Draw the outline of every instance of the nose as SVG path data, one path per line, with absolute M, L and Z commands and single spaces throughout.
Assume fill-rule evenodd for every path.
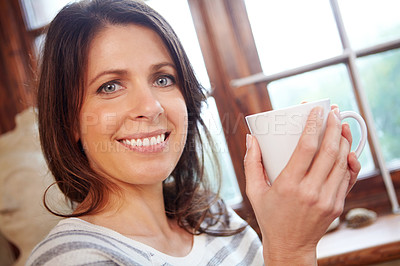
M 150 122 L 156 121 L 164 112 L 164 110 L 157 96 L 157 93 L 147 86 L 140 86 L 142 87 L 132 90 L 130 98 L 130 104 L 131 108 L 132 106 L 130 114 L 131 119 L 136 120 L 147 120 Z

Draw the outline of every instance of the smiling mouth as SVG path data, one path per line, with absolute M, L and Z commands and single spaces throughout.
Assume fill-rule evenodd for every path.
M 161 144 L 165 142 L 168 138 L 170 134 L 170 132 L 164 132 L 166 133 L 159 134 L 154 136 L 142 138 L 132 139 L 123 139 L 117 140 L 121 143 L 128 146 L 133 148 L 138 147 L 147 147 Z

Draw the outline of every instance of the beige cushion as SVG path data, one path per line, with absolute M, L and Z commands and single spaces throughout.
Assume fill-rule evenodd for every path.
M 17 115 L 16 120 L 17 125 L 15 129 L 0 136 L 0 230 L 4 237 L 17 246 L 20 251 L 20 256 L 15 265 L 24 265 L 26 260 L 34 246 L 43 239 L 60 218 L 51 214 L 43 207 L 42 200 L 45 189 L 55 181 L 49 172 L 40 148 L 34 110 L 28 109 Z M 68 210 L 65 199 L 56 186 L 53 186 L 50 200 L 53 206 L 61 210 Z

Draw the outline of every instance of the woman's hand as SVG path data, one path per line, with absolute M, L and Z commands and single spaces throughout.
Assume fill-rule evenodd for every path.
M 345 197 L 355 182 L 361 167 L 354 153 L 350 151 L 352 139 L 348 124 L 341 124 L 338 108 L 333 107 L 328 116 L 326 131 L 319 150 L 318 149 L 318 140 L 322 130 L 322 108 L 316 107 L 311 112 L 304 131 L 290 160 L 285 168 L 271 186 L 262 165 L 261 154 L 257 140 L 253 136 L 247 135 L 247 150 L 244 162 L 246 178 L 246 192 L 255 212 L 258 223 L 260 227 L 263 239 L 264 257 L 266 264 L 278 265 L 299 264 L 303 265 L 316 264 L 316 246 L 332 221 L 342 213 Z

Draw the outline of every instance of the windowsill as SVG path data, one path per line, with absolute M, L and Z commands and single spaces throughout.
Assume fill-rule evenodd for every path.
M 374 169 L 366 172 L 367 173 L 359 174 L 358 179 L 359 180 L 365 179 L 379 175 L 380 175 L 380 171 L 378 169 Z M 400 160 L 394 162 L 392 162 L 386 165 L 387 168 L 390 173 L 392 173 L 400 170 Z
M 371 225 L 361 228 L 355 229 L 347 228 L 344 223 L 340 224 L 339 228 L 332 232 L 327 233 L 320 241 L 317 249 L 319 265 L 360 265 L 381 262 L 400 258 L 400 215 L 390 214 L 381 216 Z

